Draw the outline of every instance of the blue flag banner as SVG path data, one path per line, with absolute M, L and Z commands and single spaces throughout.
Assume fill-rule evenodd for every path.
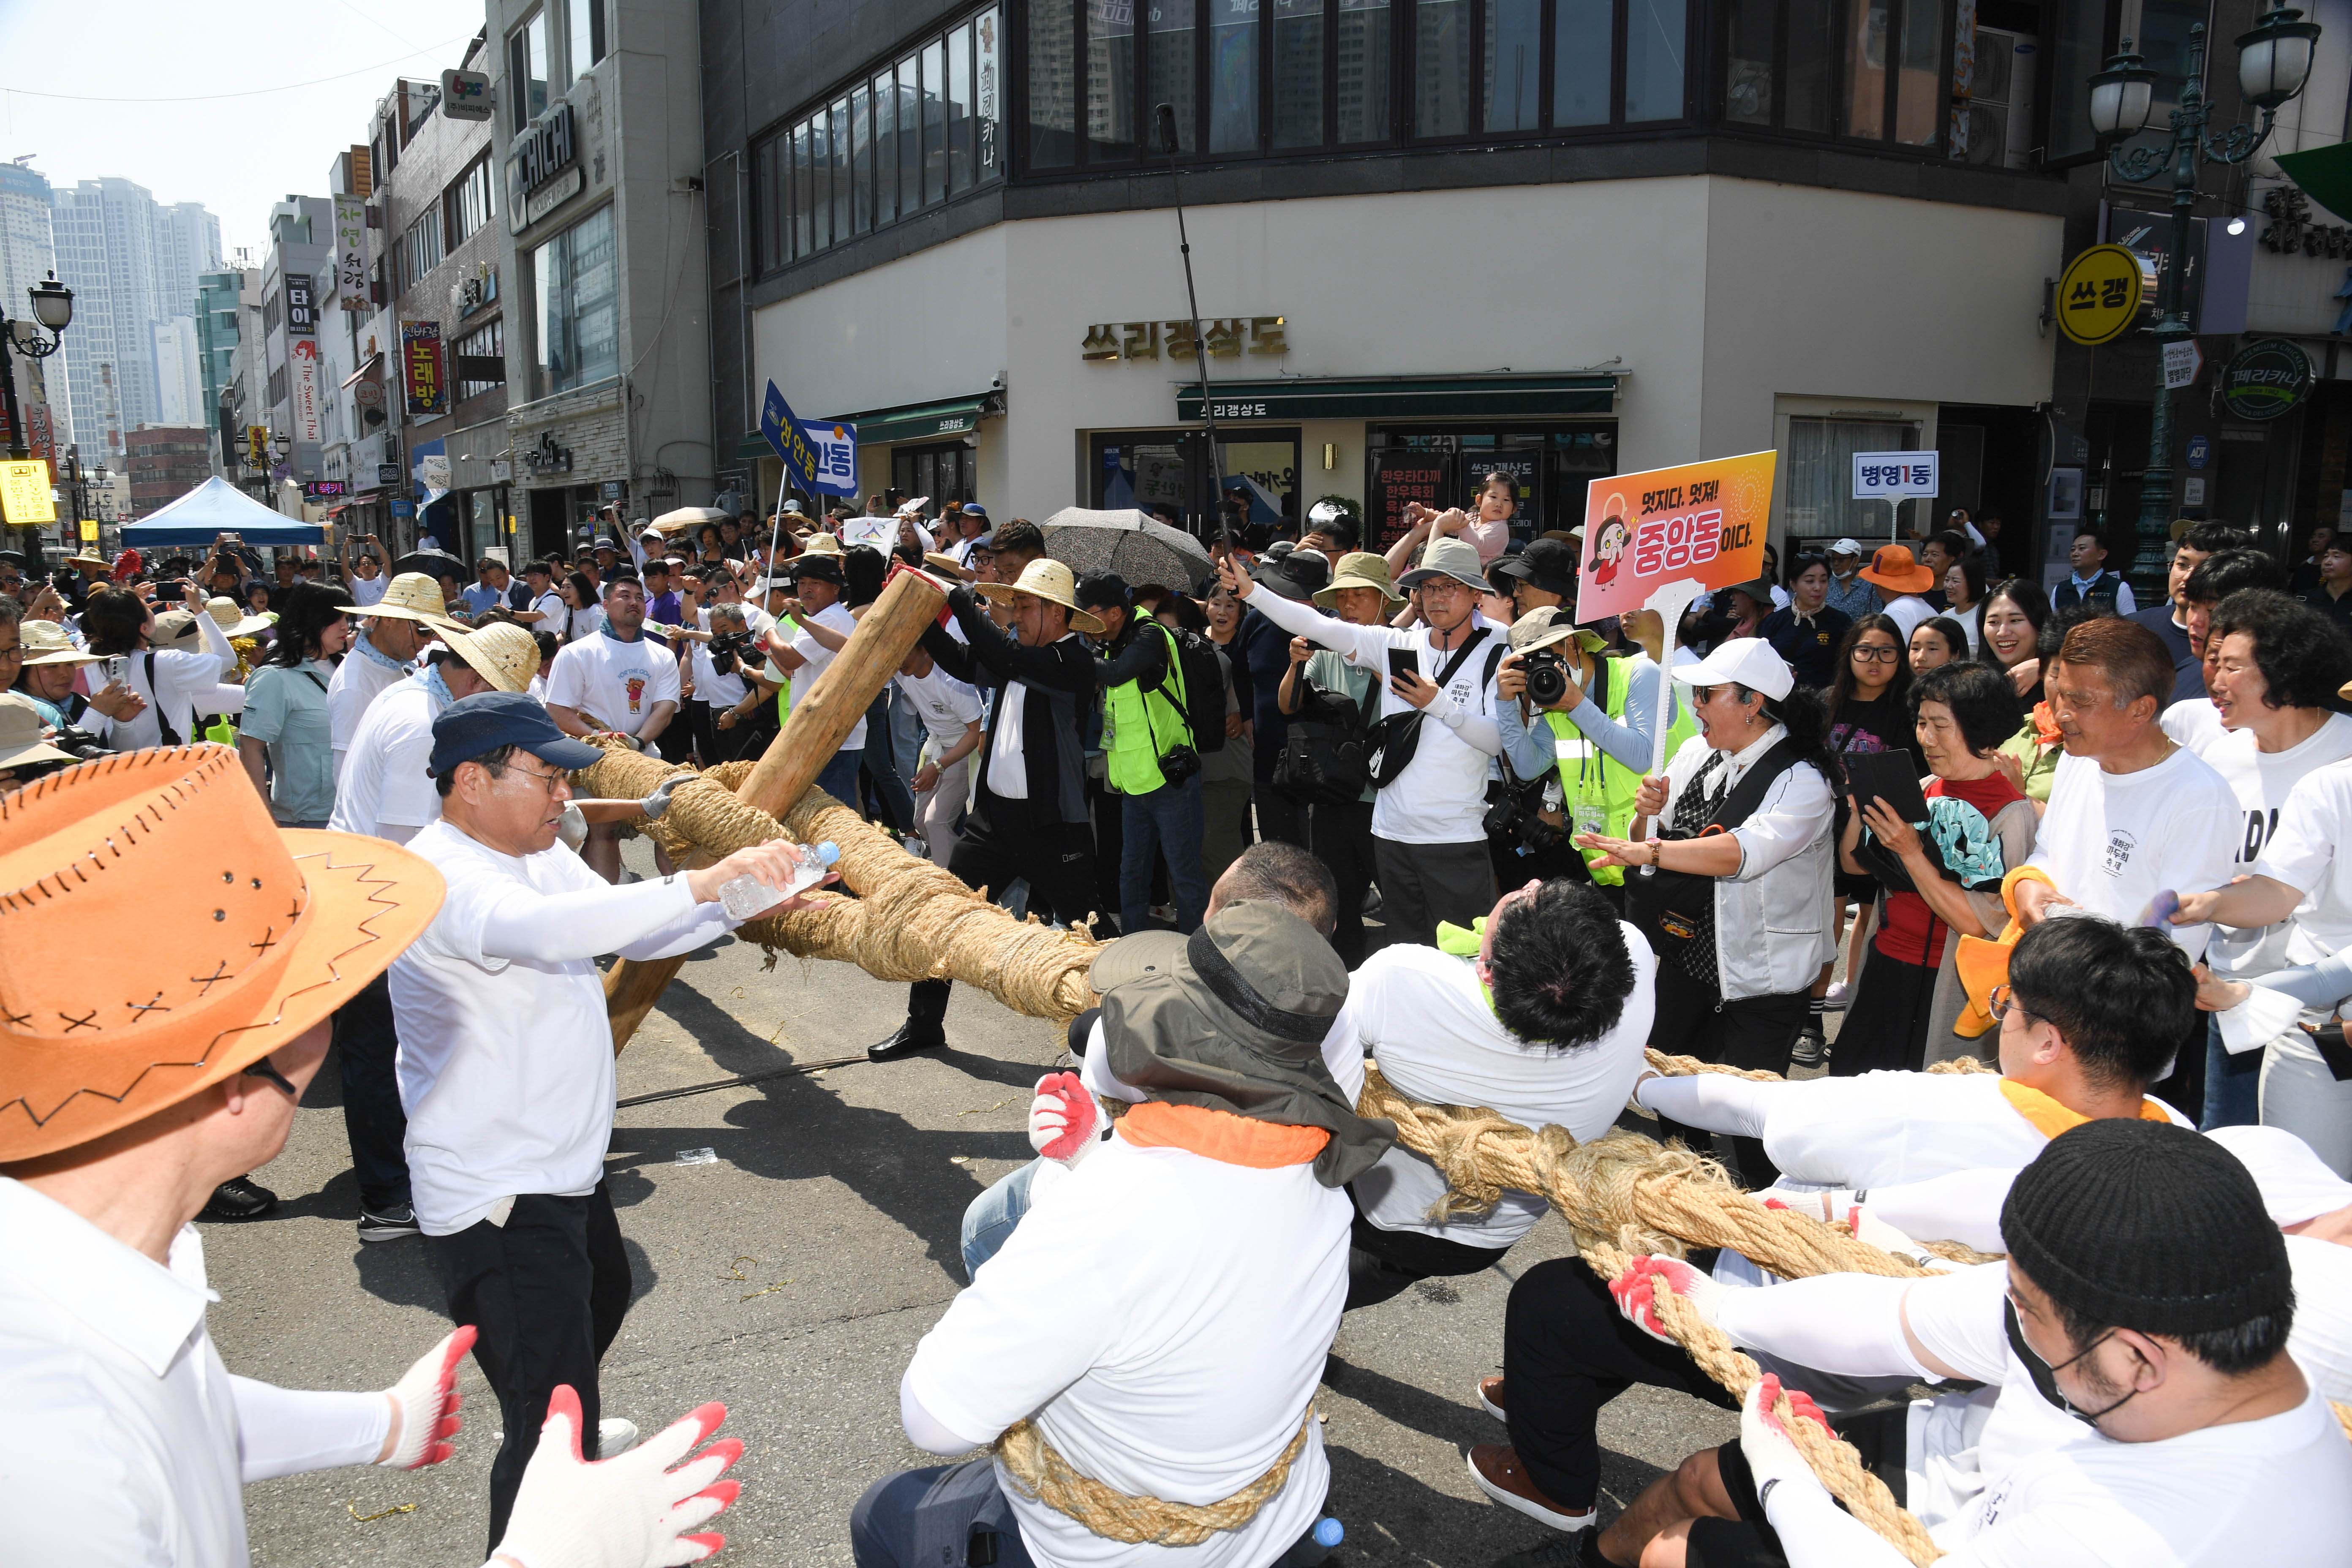
M 767 384 L 760 425 L 763 437 L 803 489 L 814 491 L 820 470 L 820 454 L 810 442 L 805 430 L 772 379 Z
M 844 423 L 807 423 L 801 426 L 805 440 L 817 456 L 816 478 L 809 487 L 814 493 L 855 498 L 858 491 L 856 458 L 856 426 Z

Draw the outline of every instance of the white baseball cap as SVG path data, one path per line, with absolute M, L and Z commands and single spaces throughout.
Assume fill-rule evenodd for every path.
M 1859 542 L 1850 537 L 1837 539 L 1829 548 L 1828 554 L 1860 558 L 1864 552 Z
M 1757 637 L 1729 639 L 1694 665 L 1678 667 L 1671 673 L 1678 683 L 1697 688 L 1735 682 L 1776 700 L 1787 696 L 1794 685 L 1793 672 L 1770 644 Z

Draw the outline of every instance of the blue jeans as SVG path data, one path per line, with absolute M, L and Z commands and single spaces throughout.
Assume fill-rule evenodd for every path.
M 2235 1054 L 2225 1050 L 2218 1025 L 2209 1017 L 2204 1101 L 2198 1125 L 2200 1131 L 2210 1131 L 2221 1127 L 2257 1125 L 2259 1121 L 2259 1090 L 2266 1047 L 2257 1047 Z
M 1199 928 L 1204 917 L 1208 893 L 1200 858 L 1203 831 L 1202 785 L 1198 773 L 1181 785 L 1165 785 L 1148 794 L 1121 796 L 1122 848 L 1119 879 L 1122 934 L 1146 930 L 1154 861 L 1163 852 L 1178 911 L 1177 930 L 1188 934 Z
M 926 729 L 915 706 L 893 688 L 885 691 L 890 716 L 889 727 L 894 758 L 901 779 L 910 779 L 918 772 L 921 747 L 926 736 Z
M 902 832 L 912 831 L 917 817 L 911 789 L 901 773 L 895 758 L 890 719 L 890 690 L 887 688 L 869 707 L 866 719 L 866 743 L 863 751 L 863 763 L 875 788 L 877 805 L 892 816 Z
M 1034 1568 L 990 1458 L 953 1465 L 900 1472 L 872 1484 L 854 1507 L 849 1522 L 855 1568 L 935 1568 L 941 1564 L 960 1565 L 974 1560 L 969 1550 L 976 1534 L 992 1535 L 996 1568 Z
M 971 1202 L 966 1211 L 961 1224 L 961 1247 L 969 1282 L 982 1266 L 1001 1248 L 1029 1209 L 1032 1185 L 1043 1163 L 1041 1156 L 997 1181 Z
M 814 785 L 854 810 L 857 808 L 856 778 L 864 750 L 845 748 L 835 753 L 817 776 Z

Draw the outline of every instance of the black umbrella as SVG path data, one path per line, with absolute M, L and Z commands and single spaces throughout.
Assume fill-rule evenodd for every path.
M 1197 593 L 1214 581 L 1214 565 L 1205 547 L 1193 536 L 1134 510 L 1105 510 L 1068 508 L 1046 519 L 1042 530 L 1049 556 L 1068 565 L 1075 574 L 1092 570 L 1115 571 L 1132 585 L 1150 584 Z
M 393 575 L 409 573 L 420 573 L 436 580 L 443 575 L 452 575 L 462 583 L 471 576 L 471 570 L 461 558 L 439 549 L 422 549 L 405 554 L 392 563 L 390 571 Z

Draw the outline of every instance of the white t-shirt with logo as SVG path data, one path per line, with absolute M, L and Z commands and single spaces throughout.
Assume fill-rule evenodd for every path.
M 812 690 L 814 684 L 836 656 L 836 651 L 825 647 L 805 630 L 796 628 L 789 647 L 807 662 L 790 673 L 795 693 Z M 845 636 L 855 632 L 857 622 L 845 606 L 836 603 L 806 618 Z M 863 749 L 866 736 L 866 720 L 861 716 L 841 744 L 841 750 L 853 751 Z
M 432 723 L 444 708 L 440 699 L 420 674 L 397 683 L 371 703 L 347 754 L 329 826 L 332 830 L 406 840 L 414 832 L 440 819 L 441 798 L 427 771 L 433 746 Z M 383 832 L 387 827 L 411 830 L 395 836 Z
M 935 664 L 929 674 L 916 678 L 900 673 L 891 679 L 919 717 L 936 750 L 944 751 L 961 740 L 970 724 L 980 720 L 983 711 L 977 689 L 951 676 Z
M 1599 1040 L 1570 1049 L 1529 1045 L 1507 1032 L 1494 1014 L 1469 960 L 1416 943 L 1383 948 L 1357 971 L 1324 1051 L 1352 1068 L 1338 1081 L 1351 1100 L 1361 1092 L 1365 1050 L 1398 1093 L 1426 1102 L 1483 1106 L 1528 1127 L 1559 1124 L 1581 1142 L 1604 1135 L 1614 1123 L 1645 1063 L 1643 1051 L 1654 1020 L 1657 961 L 1642 934 L 1620 922 L 1635 978 L 1615 1026 Z M 1507 1248 L 1535 1226 L 1549 1205 L 1542 1195 L 1507 1190 L 1492 1211 L 1433 1223 L 1427 1212 L 1446 1192 L 1446 1180 L 1427 1158 L 1397 1145 L 1353 1183 L 1358 1202 L 1373 1226 L 1387 1231 L 1413 1231 L 1471 1246 Z
M 2352 717 L 2330 713 L 2309 738 L 2278 753 L 2259 751 L 2252 730 L 2215 730 L 2200 742 L 2185 741 L 2230 784 L 2242 810 L 2241 827 L 2233 856 L 2232 875 L 2252 872 L 2294 786 L 2308 773 L 2352 756 Z M 2270 973 L 2286 966 L 2284 954 L 2289 927 L 2284 921 L 2270 927 L 2242 931 L 2222 927 L 2215 931 L 2209 957 L 2216 970 L 2242 979 Z
M 1214 1161 L 1177 1147 L 1139 1148 L 1115 1133 L 1061 1182 L 1038 1188 L 1021 1224 L 916 1348 L 906 1384 L 923 1409 L 955 1434 L 987 1441 L 1026 1416 L 1075 1469 L 1121 1492 L 1197 1505 L 1223 1500 L 1265 1474 L 1304 1424 L 1307 1436 L 1282 1487 L 1248 1522 L 1181 1551 L 1103 1538 L 1000 1478 L 1031 1557 L 1053 1568 L 1255 1568 L 1277 1560 L 1318 1519 L 1329 1479 L 1319 1426 L 1307 1416 L 1344 1301 L 1351 1208 L 1344 1191 L 1319 1185 L 1307 1163 L 1263 1169 Z
M 680 690 L 677 659 L 662 639 L 644 637 L 627 643 L 599 631 L 561 647 L 549 672 L 547 703 L 572 708 L 600 727 L 630 735 L 638 733 L 658 702 L 677 703 Z
M 2048 873 L 2059 891 L 2090 912 L 2127 924 L 2136 924 L 2158 891 L 2194 892 L 2222 887 L 2235 872 L 2232 862 L 2242 819 L 2236 795 L 2219 773 L 2185 747 L 2150 768 L 2126 774 L 2107 774 L 2093 758 L 2061 755 L 2030 864 Z M 2192 959 L 2202 956 L 2211 926 L 2167 926 L 2167 932 Z

